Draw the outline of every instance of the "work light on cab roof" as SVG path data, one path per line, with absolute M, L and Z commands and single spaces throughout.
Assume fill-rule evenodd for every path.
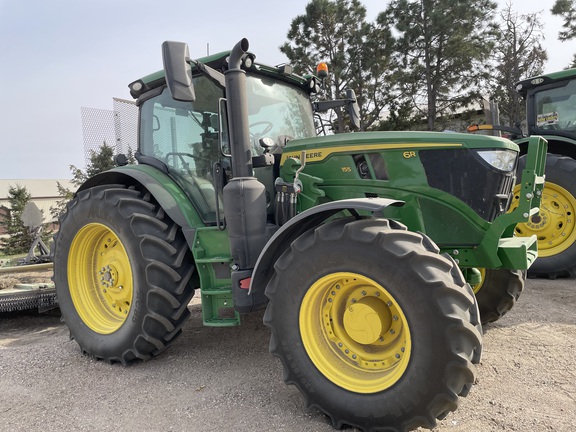
M 317 75 L 319 78 L 323 80 L 328 77 L 328 67 L 326 63 L 322 62 L 318 64 L 316 69 Z

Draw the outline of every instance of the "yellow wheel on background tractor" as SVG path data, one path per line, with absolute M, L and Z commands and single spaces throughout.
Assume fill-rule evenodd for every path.
M 272 331 L 270 351 L 283 362 L 285 382 L 296 385 L 306 398 L 308 406 L 316 407 L 329 416 L 335 429 L 347 424 L 365 430 L 404 430 L 421 426 L 433 428 L 438 418 L 443 418 L 457 407 L 459 397 L 466 396 L 475 379 L 475 364 L 480 361 L 482 335 L 478 309 L 474 295 L 455 262 L 451 258 L 441 255 L 432 241 L 422 234 L 410 232 L 398 222 L 373 218 L 342 218 L 325 224 L 304 233 L 290 244 L 274 265 L 275 273 L 265 290 L 269 300 L 263 321 Z
M 576 199 L 569 191 L 558 185 L 547 181 L 543 191 L 539 213 L 532 216 L 527 223 L 522 223 L 517 225 L 515 231 L 518 236 L 527 236 L 536 235 L 538 239 L 538 255 L 540 258 L 558 255 L 567 250 L 576 240 Z M 511 210 L 517 207 L 520 186 L 517 185 L 514 190 L 514 200 L 511 206 Z
M 553 278 L 566 275 L 576 277 L 576 160 L 548 153 L 545 171 L 546 179 L 543 191 L 539 213 L 533 215 L 527 223 L 518 224 L 515 229 L 516 236 L 529 236 L 536 235 L 538 242 L 538 258 L 529 270 L 529 274 L 538 276 L 543 275 Z M 518 205 L 520 187 L 518 184 L 514 190 L 514 196 L 510 209 L 515 209 Z M 518 171 L 521 172 L 525 164 L 525 155 L 520 160 Z

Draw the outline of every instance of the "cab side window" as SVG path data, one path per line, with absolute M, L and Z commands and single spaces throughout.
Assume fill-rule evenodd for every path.
M 152 157 L 161 161 L 167 166 L 170 174 L 191 197 L 202 218 L 208 222 L 214 220 L 216 200 L 212 170 L 213 164 L 221 159 L 219 140 L 219 121 L 218 117 L 219 101 L 223 96 L 223 90 L 205 77 L 194 78 L 196 100 L 192 103 L 173 100 L 167 87 L 160 94 L 144 102 L 141 108 L 140 129 L 140 151 L 143 155 Z

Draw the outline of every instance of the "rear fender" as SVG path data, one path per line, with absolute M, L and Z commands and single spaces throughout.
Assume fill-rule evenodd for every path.
M 254 294 L 263 293 L 270 279 L 274 273 L 274 264 L 284 251 L 289 248 L 292 242 L 305 232 L 321 224 L 334 215 L 345 210 L 355 213 L 359 211 L 366 211 L 371 213 L 375 216 L 381 216 L 384 209 L 389 206 L 404 206 L 404 201 L 380 198 L 360 198 L 334 201 L 313 207 L 297 215 L 277 230 L 264 247 L 257 261 L 253 271 L 248 294 Z
M 127 165 L 100 173 L 90 178 L 80 187 L 76 193 L 95 186 L 120 184 L 127 186 L 143 186 L 155 199 L 172 220 L 182 228 L 187 240 L 190 245 L 193 240 L 194 228 L 201 226 L 205 226 L 189 199 L 179 186 L 169 177 L 157 169 L 147 165 Z

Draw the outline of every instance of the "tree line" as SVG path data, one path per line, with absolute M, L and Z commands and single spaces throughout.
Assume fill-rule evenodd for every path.
M 293 19 L 285 42 L 280 48 L 300 74 L 310 73 L 318 62 L 326 62 L 333 71 L 328 79 L 326 97 L 339 97 L 347 87 L 356 91 L 361 113 L 361 130 L 406 130 L 423 124 L 426 130 L 442 130 L 445 126 L 442 120 L 452 114 L 478 105 L 483 98 L 494 100 L 500 105 L 503 118 L 510 126 L 522 120 L 524 114 L 523 105 L 514 88 L 520 79 L 542 73 L 547 57 L 543 44 L 543 24 L 538 13 L 522 14 L 515 12 L 511 2 L 500 12 L 493 0 L 391 0 L 372 23 L 366 19 L 366 9 L 360 0 L 312 0 L 306 7 L 304 13 Z M 571 0 L 556 0 L 551 13 L 565 17 L 564 31 L 559 36 L 562 41 L 574 37 L 575 2 Z M 332 123 L 336 132 L 346 130 L 343 113 L 337 113 Z

